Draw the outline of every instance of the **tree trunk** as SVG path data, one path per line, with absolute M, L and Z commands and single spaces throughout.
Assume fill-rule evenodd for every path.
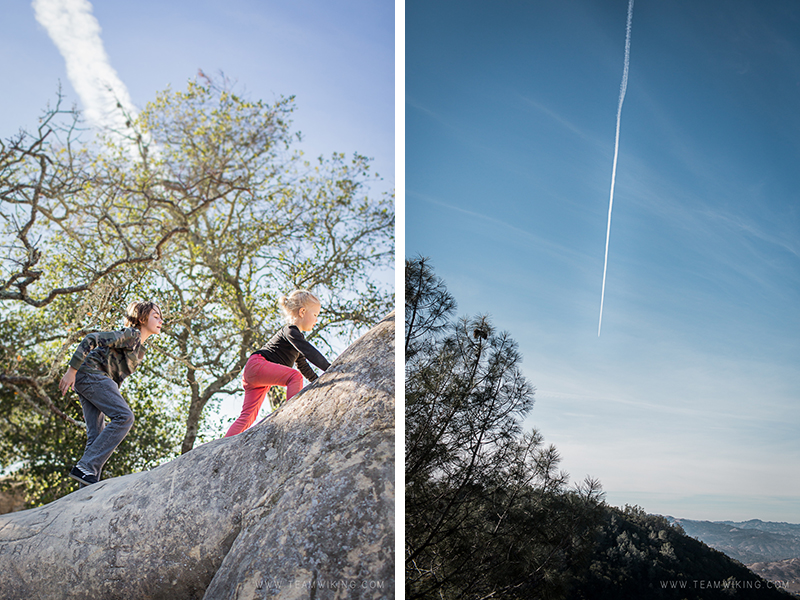
M 187 422 L 186 430 L 181 447 L 181 454 L 185 454 L 193 449 L 198 433 L 198 426 L 205 403 L 202 398 L 198 395 L 197 390 L 192 390 L 189 409 L 186 424 Z
M 346 598 L 394 598 L 394 317 L 392 313 L 338 357 L 322 377 L 254 427 L 234 437 L 215 440 L 153 470 L 105 480 L 39 508 L 0 516 L 0 595 L 5 599 L 163 599 Z

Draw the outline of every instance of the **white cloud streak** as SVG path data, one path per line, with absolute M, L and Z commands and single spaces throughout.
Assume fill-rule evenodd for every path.
M 625 51 L 623 75 L 620 90 L 616 123 L 615 147 L 612 170 L 612 176 L 609 205 L 603 276 L 602 285 L 600 311 L 598 327 L 598 338 L 601 331 L 608 258 L 609 242 L 615 183 L 618 155 L 620 131 L 621 113 L 627 87 L 629 69 L 630 49 L 633 9 L 634 0 L 629 0 L 627 17 Z
M 91 124 L 98 128 L 120 133 L 126 129 L 126 118 L 119 109 L 118 103 L 129 116 L 134 117 L 137 113 L 126 87 L 111 66 L 102 42 L 100 25 L 92 13 L 92 4 L 87 0 L 34 0 L 32 4 L 37 21 L 43 26 L 65 60 L 68 78 L 81 100 L 86 118 Z

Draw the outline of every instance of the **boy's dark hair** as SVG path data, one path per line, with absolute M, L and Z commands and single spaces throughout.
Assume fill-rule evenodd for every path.
M 155 302 L 149 301 L 134 301 L 128 305 L 125 317 L 125 327 L 139 327 L 145 323 L 149 317 L 151 311 L 156 310 L 160 312 L 160 308 Z

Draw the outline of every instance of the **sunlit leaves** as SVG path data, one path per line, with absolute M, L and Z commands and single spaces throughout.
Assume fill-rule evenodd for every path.
M 183 452 L 214 429 L 202 422 L 220 399 L 238 391 L 238 376 L 250 353 L 259 347 L 284 323 L 276 305 L 278 297 L 298 287 L 312 288 L 322 299 L 323 311 L 312 339 L 323 348 L 352 339 L 393 307 L 394 196 L 384 191 L 374 192 L 369 159 L 356 153 L 349 159 L 339 152 L 310 164 L 292 146 L 300 137 L 290 129 L 295 99 L 282 97 L 270 103 L 236 94 L 227 80 L 216 82 L 201 74 L 181 91 L 165 90 L 128 122 L 127 142 L 116 136 L 81 140 L 67 124 L 50 130 L 60 135 L 25 137 L 45 159 L 45 168 L 15 146 L 9 160 L 23 156 L 19 164 L 0 161 L 0 198 L 14 200 L 0 205 L 0 231 L 8 250 L 0 259 L 0 293 L 7 289 L 5 305 L 0 305 L 0 372 L 33 377 L 43 389 L 51 389 L 75 346 L 88 331 L 119 328 L 122 309 L 132 299 L 153 299 L 161 305 L 166 322 L 162 335 L 150 340 L 148 356 L 130 386 L 175 399 L 167 425 L 183 421 Z M 13 393 L 14 410 L 27 410 Z M 8 466 L 9 457 L 0 452 L 0 466 Z M 142 411 L 152 410 L 143 399 Z

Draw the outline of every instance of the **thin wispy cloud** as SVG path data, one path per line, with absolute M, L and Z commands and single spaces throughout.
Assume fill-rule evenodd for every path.
M 424 201 L 471 217 L 477 220 L 500 227 L 533 241 L 552 255 L 566 260 L 568 259 L 579 265 L 586 264 L 591 258 L 587 255 L 567 246 L 555 243 L 531 232 L 494 217 L 447 203 L 430 196 L 407 190 L 406 194 Z
M 720 222 L 727 226 L 732 230 L 745 233 L 755 238 L 778 248 L 782 249 L 796 258 L 800 258 L 800 251 L 795 243 L 791 240 L 770 234 L 745 217 L 725 213 L 719 210 L 713 211 L 707 210 L 702 212 L 703 215 Z
M 407 98 L 405 103 L 407 108 L 412 108 L 424 114 L 435 121 L 450 132 L 454 137 L 468 146 L 485 152 L 489 152 L 500 159 L 501 155 L 497 148 L 489 145 L 477 143 L 474 132 L 468 131 L 454 123 L 452 118 L 449 118 L 417 102 L 412 98 Z
M 126 118 L 123 111 L 133 118 L 137 112 L 126 87 L 112 67 L 103 45 L 99 23 L 92 13 L 92 4 L 87 0 L 34 0 L 32 4 L 37 21 L 43 26 L 65 60 L 68 78 L 80 98 L 86 119 L 95 127 L 120 134 L 126 130 Z
M 540 103 L 526 96 L 520 96 L 522 101 L 546 115 L 551 119 L 559 124 L 564 128 L 582 139 L 589 142 L 593 145 L 599 147 L 605 147 L 605 144 L 596 138 L 590 135 L 585 131 L 555 111 Z
M 446 130 L 462 146 L 480 154 L 483 159 L 492 161 L 495 166 L 511 174 L 528 177 L 530 176 L 530 171 L 527 165 L 514 166 L 512 161 L 508 161 L 505 145 L 479 143 L 477 140 L 483 139 L 473 123 L 466 127 L 462 127 L 456 124 L 457 120 L 450 115 L 444 115 L 423 105 L 412 98 L 407 98 L 405 104 L 407 108 L 411 108 L 425 115 Z M 523 97 L 526 102 L 536 105 L 535 103 Z

